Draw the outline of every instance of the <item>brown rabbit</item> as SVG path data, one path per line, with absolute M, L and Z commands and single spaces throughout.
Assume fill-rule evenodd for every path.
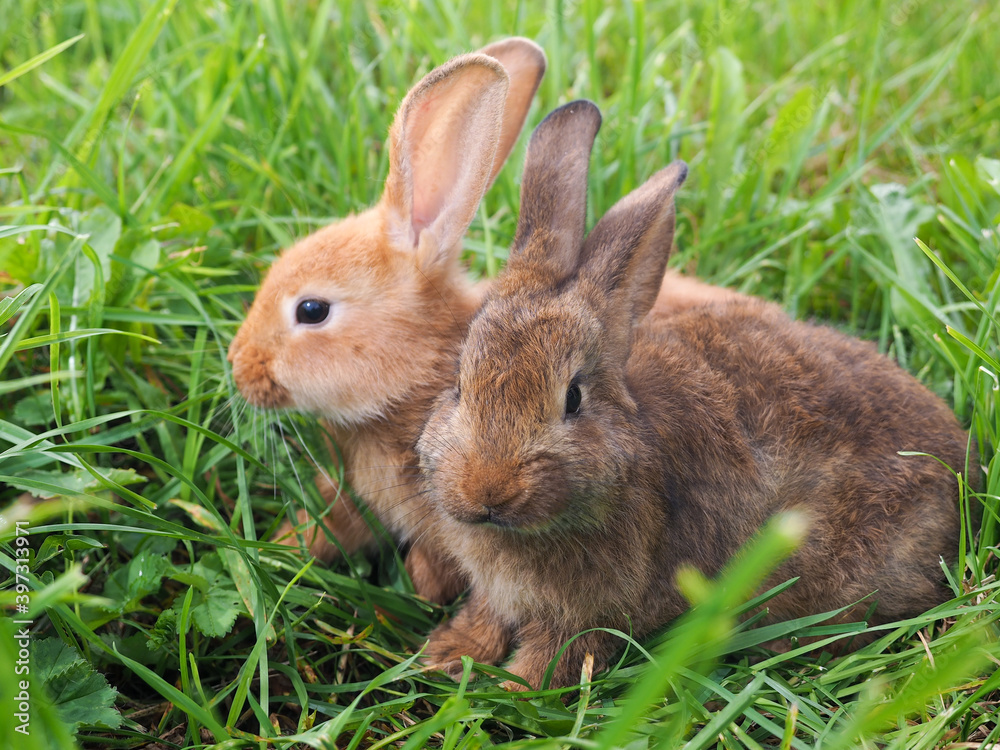
M 843 607 L 874 593 L 877 623 L 918 614 L 947 597 L 939 560 L 955 560 L 959 534 L 958 487 L 953 474 L 932 457 L 900 457 L 899 451 L 927 451 L 959 471 L 966 463 L 967 436 L 946 404 L 870 345 L 827 328 L 791 320 L 776 305 L 740 296 L 645 318 L 657 295 L 674 234 L 674 193 L 686 177 L 687 166 L 676 161 L 616 204 L 584 239 L 587 167 L 600 116 L 593 104 L 576 101 L 552 112 L 538 127 L 530 141 L 522 186 L 520 221 L 507 268 L 487 295 L 462 347 L 457 387 L 443 393 L 418 445 L 432 500 L 440 508 L 440 534 L 470 579 L 472 589 L 462 610 L 432 633 L 425 657 L 455 675 L 462 655 L 495 665 L 517 648 L 508 669 L 537 689 L 550 662 L 568 639 L 591 628 L 614 628 L 643 637 L 687 608 L 673 582 L 681 563 L 713 575 L 770 516 L 785 509 L 802 508 L 811 522 L 808 540 L 766 585 L 801 576 L 800 581 L 768 604 L 773 620 Z M 596 668 L 607 665 L 620 641 L 601 630 L 574 639 L 554 668 L 553 687 L 577 682 L 586 652 L 594 654 Z
M 229 350 L 236 386 L 251 405 L 267 408 L 292 408 L 324 416 L 344 457 L 347 481 L 393 535 L 412 544 L 405 564 L 418 592 L 437 602 L 453 598 L 465 585 L 437 542 L 423 499 L 418 496 L 415 443 L 434 398 L 453 380 L 457 347 L 482 297 L 459 262 L 463 238 L 483 195 L 514 146 L 547 63 L 543 51 L 528 39 L 510 38 L 456 58 L 432 71 L 409 92 L 397 113 L 389 138 L 390 167 L 381 201 L 371 209 L 328 226 L 287 249 L 271 269 Z M 312 554 L 325 560 L 336 556 L 339 544 L 348 553 L 371 545 L 374 537 L 352 501 L 328 477 L 320 480 L 321 491 L 332 507 L 325 520 L 329 533 L 312 524 L 303 533 Z M 298 544 L 289 522 L 277 534 L 287 544 Z M 298 523 L 311 520 L 303 510 Z

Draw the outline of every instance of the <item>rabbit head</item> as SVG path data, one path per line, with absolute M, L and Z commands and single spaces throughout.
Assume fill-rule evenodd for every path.
M 630 481 L 637 454 L 636 405 L 628 389 L 626 368 L 634 325 L 652 308 L 660 288 L 674 232 L 673 194 L 687 174 L 682 162 L 672 164 L 613 207 L 584 242 L 587 173 L 590 150 L 601 121 L 596 106 L 581 100 L 558 108 L 539 125 L 530 141 L 522 186 L 521 214 L 507 269 L 495 285 L 472 323 L 461 353 L 457 386 L 442 396 L 417 448 L 432 479 L 434 496 L 449 516 L 463 523 L 502 533 L 568 532 L 602 526 L 613 509 L 606 505 L 610 487 Z M 620 247 L 621 257 L 595 253 L 593 248 Z M 641 236 L 631 227 L 646 227 Z
M 438 375 L 443 353 L 453 349 L 481 297 L 468 282 L 459 260 L 464 235 L 485 192 L 514 145 L 545 67 L 544 53 L 529 39 L 506 39 L 472 54 L 462 55 L 432 71 L 412 89 L 401 104 L 389 135 L 389 171 L 381 200 L 371 209 L 341 220 L 309 236 L 284 252 L 271 268 L 228 352 L 236 385 L 250 404 L 265 408 L 292 408 L 317 414 L 337 425 L 349 426 L 380 418 Z

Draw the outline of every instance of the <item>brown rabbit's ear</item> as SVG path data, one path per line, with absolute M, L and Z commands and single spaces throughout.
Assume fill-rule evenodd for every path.
M 676 161 L 655 174 L 645 183 L 621 199 L 600 219 L 585 242 L 580 265 L 580 276 L 588 278 L 609 295 L 611 311 L 628 316 L 629 325 L 639 320 L 651 309 L 658 295 L 673 241 L 675 222 L 674 194 L 686 178 L 688 169 L 684 161 Z
M 390 132 L 390 166 L 382 202 L 389 224 L 388 229 L 398 244 L 415 249 L 421 265 L 451 259 L 460 249 L 460 241 L 471 222 L 490 181 L 503 123 L 504 106 L 508 88 L 508 76 L 500 61 L 486 55 L 474 53 L 457 57 L 432 71 L 412 89 L 402 103 Z
M 491 184 L 513 148 L 524 125 L 531 103 L 546 70 L 547 62 L 544 50 L 534 42 L 524 37 L 511 37 L 488 45 L 478 51 L 499 61 L 507 71 L 510 81 L 504 109 L 502 130 L 490 178 Z
M 591 150 L 601 123 L 601 116 L 597 107 L 589 101 L 579 99 L 554 110 L 537 126 L 529 142 L 521 186 L 520 215 L 514 240 L 511 247 L 508 278 L 516 276 L 516 286 L 547 289 L 568 277 L 576 267 L 585 231 L 588 173 Z

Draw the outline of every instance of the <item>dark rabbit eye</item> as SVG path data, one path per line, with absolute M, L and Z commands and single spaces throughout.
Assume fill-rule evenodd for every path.
M 306 324 L 317 324 L 323 322 L 329 316 L 330 303 L 321 300 L 311 299 L 306 299 L 299 303 L 296 310 L 296 318 L 299 323 Z
M 566 415 L 574 415 L 578 413 L 580 409 L 582 400 L 582 393 L 579 385 L 575 383 L 571 384 L 566 393 L 565 408 Z

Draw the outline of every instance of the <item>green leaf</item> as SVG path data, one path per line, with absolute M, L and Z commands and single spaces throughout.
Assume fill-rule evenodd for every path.
M 114 610 L 118 612 L 131 611 L 141 599 L 159 590 L 163 577 L 171 564 L 166 557 L 145 550 L 130 560 L 128 564 L 112 573 L 105 584 L 103 595 L 115 603 Z
M 915 252 L 910 239 L 918 235 L 921 226 L 934 220 L 936 213 L 933 207 L 918 203 L 907 195 L 904 186 L 894 183 L 872 185 L 870 189 L 871 199 L 868 207 L 874 221 L 874 228 L 890 249 L 898 280 L 897 285 L 891 289 L 890 298 L 894 316 L 904 325 L 910 326 L 916 324 L 935 325 L 935 319 L 931 314 L 913 302 L 914 298 L 934 298 L 935 294 L 929 282 L 929 268 L 921 252 Z
M 102 489 L 106 486 L 88 472 L 81 469 L 70 471 L 47 471 L 39 470 L 22 472 L 17 479 L 13 480 L 10 484 L 39 498 L 48 499 L 59 497 L 71 497 Z M 124 486 L 148 481 L 133 469 L 106 469 L 96 468 L 106 479 Z M 38 489 L 37 482 L 52 486 L 53 489 Z M 60 487 L 65 491 L 56 491 L 54 487 Z M 23 479 L 23 484 L 17 481 Z
M 104 544 L 94 539 L 76 534 L 48 534 L 38 549 L 37 558 L 45 558 L 48 554 L 53 554 L 60 548 L 68 550 L 85 550 L 89 551 L 104 548 Z
M 255 597 L 255 582 L 245 559 L 237 550 L 222 547 L 219 551 L 239 593 L 244 606 L 250 617 L 256 620 L 258 616 L 265 617 L 267 612 L 257 612 L 258 601 Z M 276 636 L 272 625 L 268 625 L 266 639 L 273 642 Z
M 81 726 L 89 726 L 116 729 L 122 725 L 122 716 L 113 706 L 118 692 L 109 685 L 105 677 L 94 670 L 80 655 L 76 650 L 57 638 L 49 638 L 34 643 L 32 657 L 33 675 L 44 687 L 62 721 L 74 732 Z
M 17 344 L 16 351 L 23 351 L 65 341 L 77 340 L 104 335 L 118 335 L 158 344 L 158 340 L 146 335 L 122 330 L 107 328 L 89 328 L 61 332 L 57 334 L 47 334 L 23 339 Z
M 78 652 L 59 639 L 49 638 L 35 644 L 35 649 L 32 656 L 35 663 L 42 666 L 43 679 L 51 679 L 62 678 L 81 658 Z
M 981 310 L 984 315 L 992 320 L 995 326 L 1000 327 L 1000 324 L 992 312 L 984 306 L 982 302 L 973 294 L 949 266 L 922 241 L 918 238 L 914 237 L 914 241 L 921 250 L 948 278 L 967 298 Z M 990 360 L 988 355 L 983 359 Z
M 762 156 L 770 173 L 788 166 L 803 134 L 813 120 L 821 102 L 814 88 L 809 85 L 797 91 L 778 112 L 771 134 L 761 148 L 763 153 L 758 152 L 758 159 Z
M 946 327 L 946 332 L 979 357 L 984 362 L 993 369 L 994 373 L 1000 372 L 1000 362 L 981 347 L 963 334 L 950 327 Z
M 33 297 L 42 288 L 42 284 L 34 284 L 24 289 L 15 296 L 0 299 L 0 326 L 5 323 L 19 311 L 21 307 Z
M 52 399 L 48 393 L 34 393 L 22 399 L 15 404 L 13 412 L 14 421 L 23 426 L 30 427 L 47 425 L 53 421 Z
M 155 239 L 151 239 L 136 247 L 131 253 L 130 258 L 137 266 L 147 269 L 154 270 L 158 264 L 160 259 L 161 247 L 160 243 Z M 133 271 L 138 275 L 149 275 L 143 274 L 133 267 Z
M 933 207 L 918 203 L 907 195 L 905 186 L 895 183 L 871 185 L 870 192 L 876 201 L 873 207 L 874 216 L 887 238 L 898 239 L 899 242 L 907 243 L 911 237 L 915 236 L 922 225 L 934 220 L 936 213 Z
M 198 601 L 199 597 L 195 597 L 195 605 L 192 610 L 193 621 L 198 629 L 205 635 L 209 637 L 221 637 L 226 635 L 232 628 L 238 615 L 243 611 L 241 600 L 235 586 L 215 586 Z
M 80 232 L 89 236 L 86 242 L 94 251 L 100 265 L 100 273 L 95 267 L 94 263 L 83 254 L 77 257 L 75 271 L 75 295 L 80 304 L 85 303 L 92 295 L 96 278 L 99 276 L 106 281 L 111 279 L 111 256 L 122 231 L 122 219 L 105 206 L 98 206 L 83 219 L 80 228 Z
M 224 527 L 224 522 L 216 515 L 198 503 L 194 503 L 177 499 L 171 499 L 169 502 L 185 511 L 194 521 L 203 527 L 211 531 L 221 533 Z
M 35 56 L 0 76 L 0 87 L 4 86 L 24 74 L 43 64 L 50 59 L 83 38 L 84 34 L 79 34 Z
M 209 637 L 222 637 L 230 631 L 238 615 L 245 612 L 240 596 L 232 580 L 225 569 L 219 555 L 213 552 L 203 556 L 193 565 L 191 572 L 178 570 L 173 577 L 186 582 L 194 582 L 195 586 L 191 613 L 194 624 L 201 633 Z M 180 614 L 181 597 L 179 597 L 174 609 Z
M 176 625 L 178 614 L 174 609 L 166 609 L 161 612 L 154 626 L 149 634 L 149 638 L 146 644 L 147 648 L 152 651 L 156 651 L 165 648 L 170 641 L 172 641 L 176 634 Z

